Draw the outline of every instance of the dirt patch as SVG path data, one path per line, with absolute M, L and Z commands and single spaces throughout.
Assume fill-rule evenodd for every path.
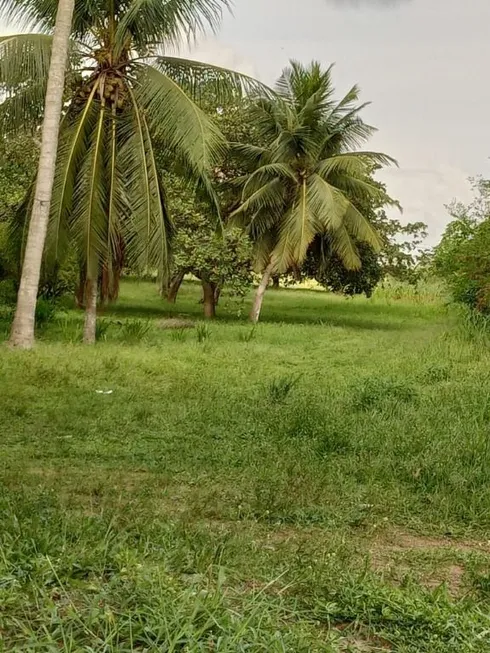
M 350 623 L 336 624 L 335 629 L 342 633 L 342 637 L 339 643 L 340 649 L 343 653 L 369 653 L 393 651 L 391 643 L 383 638 L 368 632 L 365 628 L 358 626 L 354 626 Z
M 388 576 L 392 582 L 401 583 L 403 579 L 410 575 L 426 588 L 432 590 L 444 584 L 451 596 L 457 597 L 463 593 L 465 572 L 464 557 L 461 562 L 462 555 L 471 553 L 490 554 L 490 542 L 484 541 L 457 540 L 446 537 L 441 538 L 417 535 L 400 531 L 387 534 L 370 543 L 368 553 L 371 559 L 373 569 Z M 414 558 L 410 559 L 410 554 L 416 554 Z M 428 555 L 424 561 L 424 554 Z
M 429 551 L 438 550 L 453 550 L 466 553 L 475 552 L 490 553 L 490 541 L 484 541 L 458 540 L 447 537 L 440 538 L 423 536 L 398 531 L 384 536 L 382 540 L 377 540 L 373 548 L 374 553 L 379 549 L 384 550 L 388 549 L 394 552 L 401 552 L 409 550 L 425 550 Z

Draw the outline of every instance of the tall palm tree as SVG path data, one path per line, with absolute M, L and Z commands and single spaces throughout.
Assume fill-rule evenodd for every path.
M 11 345 L 21 348 L 31 348 L 34 341 L 34 327 L 35 311 L 44 243 L 48 224 L 56 162 L 58 137 L 63 98 L 66 66 L 68 55 L 71 26 L 75 0 L 60 0 L 57 11 L 45 100 L 44 116 L 37 181 L 33 199 L 32 212 L 26 245 L 16 311 L 10 341 Z M 3 51 L 8 40 L 2 43 Z M 2 3 L 1 8 L 7 8 L 6 3 Z
M 385 154 L 356 149 L 373 134 L 374 129 L 363 122 L 359 115 L 366 104 L 358 104 L 359 90 L 356 85 L 339 101 L 335 99 L 331 67 L 324 71 L 316 61 L 307 67 L 292 61 L 291 66 L 285 70 L 277 83 L 277 98 L 261 99 L 252 110 L 252 119 L 259 130 L 259 139 L 268 144 L 264 147 L 235 144 L 235 150 L 249 162 L 250 173 L 239 179 L 242 189 L 241 204 L 234 214 L 236 220 L 248 226 L 256 244 L 257 266 L 262 273 L 251 314 L 252 321 L 258 322 L 265 291 L 272 275 L 300 267 L 314 238 L 319 235 L 327 235 L 332 247 L 347 268 L 356 270 L 361 264 L 355 241 L 362 241 L 379 250 L 381 240 L 374 228 L 356 206 L 356 200 L 392 202 L 381 187 L 372 182 L 371 173 L 375 166 L 396 163 Z
M 73 19 L 64 113 L 62 120 L 45 255 L 52 263 L 60 260 L 68 241 L 74 242 L 84 270 L 86 315 L 85 341 L 93 342 L 98 279 L 103 275 L 110 277 L 123 249 L 128 265 L 163 270 L 168 257 L 170 225 L 166 210 L 165 192 L 156 162 L 156 149 L 165 148 L 210 197 L 215 200 L 207 172 L 226 144 L 220 131 L 192 97 L 203 85 L 221 92 L 254 89 L 258 86 L 254 80 L 218 67 L 177 58 L 166 53 L 186 36 L 192 36 L 207 26 L 216 29 L 228 0 L 77 0 Z M 0 41 L 0 76 L 6 98 L 0 106 L 0 134 L 38 123 L 41 115 L 52 45 L 51 33 L 58 3 L 54 0 L 9 0 L 17 13 L 36 25 L 37 33 L 14 36 Z

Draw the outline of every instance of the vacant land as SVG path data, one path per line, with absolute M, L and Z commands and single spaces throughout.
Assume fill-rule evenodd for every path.
M 1 494 L 0 563 L 0 651 L 185 652 L 338 652 L 342 651 L 457 652 L 490 651 L 490 352 L 479 339 L 470 339 L 457 316 L 436 299 L 415 297 L 347 300 L 312 291 L 271 291 L 266 298 L 263 322 L 253 331 L 233 304 L 221 306 L 222 319 L 212 324 L 180 325 L 174 319 L 199 320 L 198 288 L 188 283 L 174 308 L 162 303 L 151 283 L 125 283 L 120 303 L 104 312 L 99 327 L 99 343 L 92 349 L 78 345 L 82 315 L 72 310 L 60 311 L 39 328 L 40 345 L 31 353 L 0 351 Z

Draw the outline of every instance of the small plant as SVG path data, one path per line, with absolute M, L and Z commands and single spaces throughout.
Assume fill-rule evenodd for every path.
M 252 328 L 245 332 L 243 332 L 239 333 L 239 340 L 242 342 L 248 343 L 255 339 L 256 335 L 256 326 L 253 326 Z
M 108 320 L 104 320 L 98 319 L 96 325 L 96 341 L 105 341 L 107 338 L 107 334 L 111 326 L 111 322 Z
M 138 342 L 144 339 L 151 327 L 149 320 L 132 319 L 123 323 L 120 330 L 121 338 L 126 342 Z
M 294 375 L 296 376 L 291 375 L 285 376 L 271 381 L 268 388 L 268 392 L 269 398 L 272 403 L 281 403 L 285 401 L 299 381 L 302 375 Z
M 181 328 L 170 332 L 172 340 L 176 341 L 177 342 L 185 342 L 187 338 L 187 329 L 185 328 Z
M 203 323 L 201 323 L 196 325 L 196 335 L 198 343 L 202 343 L 210 339 L 211 333 L 208 325 Z
M 37 326 L 41 327 L 47 324 L 53 320 L 56 312 L 56 304 L 52 301 L 46 299 L 40 298 L 37 302 L 36 306 L 35 315 L 35 321 Z

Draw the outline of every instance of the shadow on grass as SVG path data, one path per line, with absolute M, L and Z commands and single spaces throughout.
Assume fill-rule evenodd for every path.
M 397 330 L 402 331 L 410 328 L 415 317 L 413 308 L 405 306 L 384 306 L 365 304 L 333 303 L 322 303 L 316 307 L 309 305 L 284 305 L 278 296 L 276 306 L 264 306 L 260 324 L 320 325 L 363 330 Z M 162 319 L 170 317 L 184 317 L 198 321 L 203 319 L 202 305 L 197 302 L 182 301 L 174 305 L 166 304 L 162 299 L 161 304 L 126 303 L 122 302 L 105 308 L 100 314 L 107 317 L 122 318 Z M 248 323 L 248 301 L 241 315 L 231 311 L 226 305 L 218 307 L 216 322 L 242 325 Z

